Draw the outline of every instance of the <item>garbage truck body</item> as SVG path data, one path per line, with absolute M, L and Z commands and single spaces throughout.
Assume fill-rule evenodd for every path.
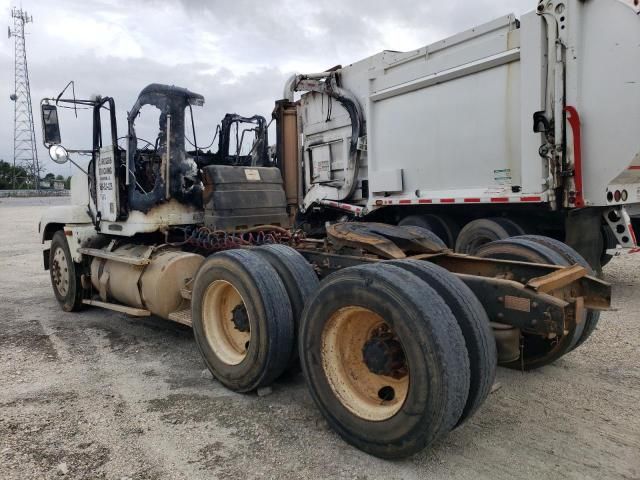
M 632 247 L 636 244 L 624 206 L 640 202 L 640 7 L 632 0 L 560 1 L 540 2 L 536 10 L 518 18 L 511 14 L 411 52 L 387 51 L 327 72 L 295 75 L 286 85 L 281 109 L 296 107 L 299 136 L 291 134 L 287 140 L 297 144 L 298 162 L 303 167 L 300 182 L 301 212 L 323 207 L 394 222 L 413 214 L 443 214 L 459 228 L 474 220 L 504 215 L 525 230 L 536 224 L 546 232 L 575 245 L 594 265 L 601 252 L 589 252 L 588 244 L 611 248 L 611 230 L 614 246 Z M 468 251 L 469 245 L 464 239 L 457 248 Z M 293 105 L 295 92 L 302 92 L 301 98 Z

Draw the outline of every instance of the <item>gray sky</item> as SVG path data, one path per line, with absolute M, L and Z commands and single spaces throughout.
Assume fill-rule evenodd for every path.
M 210 142 L 215 126 L 227 111 L 248 115 L 260 113 L 269 119 L 274 100 L 281 98 L 283 83 L 291 73 L 319 71 L 338 64 L 346 65 L 382 50 L 411 50 L 508 13 L 522 14 L 535 8 L 537 0 L 416 1 L 344 0 L 309 1 L 305 0 L 235 1 L 209 0 L 23 0 L 22 5 L 35 19 L 28 27 L 27 48 L 37 138 L 40 143 L 39 102 L 43 96 L 56 96 L 71 78 L 76 81 L 76 95 L 81 98 L 96 94 L 114 96 L 119 116 L 119 136 L 127 130 L 124 116 L 143 87 L 152 82 L 180 85 L 205 96 L 205 107 L 195 110 L 199 143 Z M 0 47 L 0 84 L 4 93 L 0 99 L 0 159 L 13 160 L 13 103 L 8 99 L 13 90 L 13 40 L 5 37 Z M 62 141 L 65 146 L 90 146 L 90 128 L 88 115 L 73 121 L 71 115 L 61 118 Z M 39 142 L 39 155 L 45 171 L 66 174 L 73 172 L 68 165 L 61 167 L 50 161 L 44 148 Z M 7 25 L 12 24 L 9 8 L 17 2 L 0 0 L 0 10 Z

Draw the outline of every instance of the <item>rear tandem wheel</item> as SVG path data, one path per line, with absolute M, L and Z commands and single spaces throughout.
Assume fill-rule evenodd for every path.
M 457 424 L 463 412 L 469 391 L 469 359 L 463 335 L 452 312 L 438 293 L 414 274 L 394 265 L 380 263 L 343 269 L 327 277 L 305 307 L 300 328 L 299 348 L 301 364 L 311 395 L 328 422 L 347 442 L 368 453 L 383 458 L 402 458 L 418 452 L 446 434 Z
M 292 355 L 289 365 L 291 371 L 299 372 L 298 350 L 296 342 L 303 309 L 306 302 L 317 289 L 319 284 L 318 277 L 313 268 L 299 252 L 289 246 L 277 244 L 259 246 L 252 250 L 269 262 L 278 274 L 284 286 L 292 308 L 294 331 L 294 339 Z
M 572 248 L 564 243 L 558 240 L 544 236 L 536 235 L 526 235 L 515 238 L 520 238 L 526 240 L 530 240 L 541 244 L 547 246 L 561 255 L 572 264 L 578 264 L 584 267 L 590 276 L 596 276 L 596 273 L 586 260 L 576 251 Z M 596 311 L 588 311 L 586 317 L 583 333 L 572 348 L 575 349 L 584 343 L 592 334 L 595 330 L 599 321 L 600 316 L 600 312 Z
M 195 276 L 192 297 L 192 324 L 197 345 L 207 366 L 215 378 L 233 391 L 247 392 L 270 384 L 282 374 L 290 362 L 293 345 L 294 330 L 291 306 L 284 286 L 276 270 L 257 253 L 247 250 L 232 250 L 214 254 L 204 261 Z
M 474 220 L 463 227 L 458 236 L 455 246 L 455 251 L 459 253 L 474 255 L 485 245 L 491 242 L 505 239 L 524 234 L 524 230 L 516 223 L 508 218 L 500 217 L 493 217 Z
M 461 329 L 469 356 L 470 372 L 470 388 L 466 404 L 463 413 L 456 426 L 460 425 L 470 418 L 480 407 L 484 402 L 489 394 L 495 380 L 497 365 L 497 353 L 496 344 L 489 320 L 483 306 L 473 292 L 457 277 L 445 269 L 435 264 L 423 261 L 409 259 L 389 261 L 385 263 L 398 266 L 416 275 L 436 291 L 442 298 L 451 310 Z
M 457 237 L 460 231 L 460 228 L 456 221 L 449 216 L 444 214 L 417 214 L 410 215 L 402 219 L 397 226 L 413 226 L 423 228 L 432 232 L 445 243 L 447 247 L 453 249 L 455 246 Z
M 522 348 L 521 359 L 500 365 L 510 368 L 529 370 L 535 369 L 552 363 L 570 351 L 578 345 L 585 328 L 585 321 L 571 327 L 566 335 L 549 339 L 538 335 L 522 332 Z M 531 239 L 514 237 L 504 240 L 495 241 L 485 245 L 476 253 L 477 257 L 519 261 L 567 266 L 573 263 L 556 250 L 539 242 Z

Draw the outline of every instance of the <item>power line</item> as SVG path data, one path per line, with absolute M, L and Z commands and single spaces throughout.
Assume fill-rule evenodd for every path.
M 17 188 L 15 173 L 16 167 L 24 167 L 28 173 L 27 187 L 39 189 L 40 168 L 38 158 L 32 108 L 25 40 L 25 24 L 33 22 L 33 18 L 20 8 L 14 7 L 11 12 L 13 20 L 13 29 L 8 27 L 8 38 L 15 37 L 14 80 L 14 93 L 9 96 L 14 103 L 14 170 L 13 189 Z

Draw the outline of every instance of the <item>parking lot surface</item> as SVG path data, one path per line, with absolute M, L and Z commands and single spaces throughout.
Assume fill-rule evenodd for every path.
M 60 310 L 50 287 L 49 275 L 43 268 L 37 225 L 41 210 L 52 204 L 63 204 L 67 199 L 0 199 L 0 479 L 80 478 L 135 479 L 240 479 L 267 478 L 292 480 L 307 478 L 384 479 L 587 479 L 640 479 L 640 255 L 617 256 L 605 270 L 605 278 L 614 284 L 614 311 L 603 313 L 598 330 L 589 342 L 551 366 L 527 374 L 500 368 L 495 389 L 477 415 L 433 448 L 407 460 L 390 462 L 373 458 L 347 445 L 329 428 L 313 404 L 300 375 L 279 380 L 269 396 L 241 395 L 228 391 L 209 376 L 201 360 L 189 328 L 153 317 L 142 320 L 95 308 L 74 315 Z

